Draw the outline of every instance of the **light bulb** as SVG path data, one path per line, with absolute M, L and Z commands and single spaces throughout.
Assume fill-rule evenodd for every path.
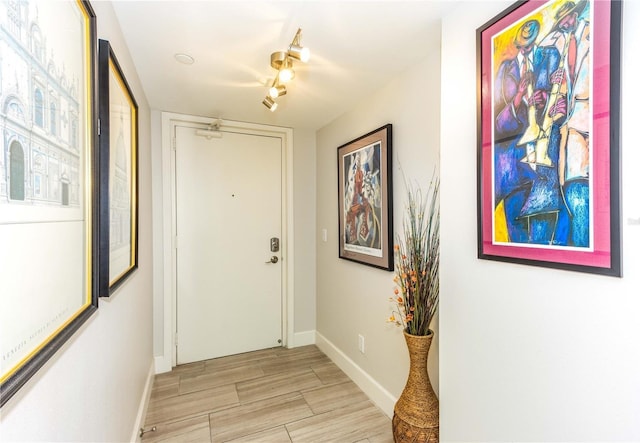
M 286 83 L 290 81 L 294 78 L 294 71 L 290 68 L 287 67 L 280 70 L 278 76 L 279 82 L 284 83 Z
M 286 94 L 286 87 L 283 85 L 279 85 L 277 86 L 273 86 L 269 89 L 269 93 L 270 97 L 274 99 L 278 97 Z
M 304 62 L 305 63 L 309 61 L 310 59 L 310 52 L 309 48 L 305 47 L 303 48 L 302 49 L 300 55 L 300 61 Z
M 310 50 L 306 47 L 302 47 L 296 44 L 292 44 L 289 49 L 288 54 L 290 56 L 305 63 L 309 61 L 310 57 Z

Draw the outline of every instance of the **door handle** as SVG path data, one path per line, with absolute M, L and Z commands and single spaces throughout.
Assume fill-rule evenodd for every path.
M 266 263 L 272 263 L 274 264 L 278 262 L 279 261 L 278 257 L 274 255 L 274 256 L 271 257 L 269 261 L 265 262 Z

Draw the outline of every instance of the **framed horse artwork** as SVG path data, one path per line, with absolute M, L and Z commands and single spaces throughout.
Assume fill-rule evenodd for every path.
M 392 133 L 392 125 L 388 124 L 345 144 L 338 148 L 338 187 L 339 217 L 339 257 L 389 271 L 393 270 L 393 259 L 392 246 L 393 242 L 391 157 L 392 147 L 391 137 Z

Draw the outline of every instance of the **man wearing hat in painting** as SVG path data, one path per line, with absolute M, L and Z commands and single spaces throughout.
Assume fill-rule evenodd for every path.
M 588 247 L 590 242 L 589 175 L 590 154 L 589 137 L 591 115 L 590 108 L 590 30 L 588 1 L 584 0 L 578 2 L 568 1 L 562 4 L 555 15 L 555 23 L 550 33 L 541 41 L 541 46 L 553 46 L 563 54 L 562 67 L 553 77 L 553 81 L 561 83 L 560 90 L 561 95 L 555 108 L 549 110 L 551 116 L 558 115 L 566 116 L 560 128 L 559 155 L 558 166 L 559 184 L 568 209 L 567 244 L 571 246 Z
M 540 47 L 536 45 L 540 29 L 540 23 L 536 20 L 526 20 L 518 29 L 513 41 L 517 54 L 514 58 L 503 60 L 495 77 L 494 120 L 494 190 L 497 219 L 505 219 L 507 238 L 501 238 L 497 241 L 524 243 L 536 243 L 545 241 L 532 237 L 530 229 L 530 217 L 522 217 L 521 210 L 534 182 L 538 176 L 537 167 L 521 161 L 527 156 L 527 144 L 521 142 L 523 134 L 530 125 L 540 125 L 551 86 L 551 74 L 557 70 L 561 55 L 554 46 Z
M 498 71 L 495 88 L 496 94 L 496 131 L 504 137 L 516 135 L 521 135 L 528 124 L 527 117 L 527 95 L 528 87 L 532 84 L 532 80 L 535 51 L 535 42 L 541 26 L 537 20 L 529 20 L 518 29 L 513 43 L 518 51 L 517 56 L 510 60 L 503 61 Z

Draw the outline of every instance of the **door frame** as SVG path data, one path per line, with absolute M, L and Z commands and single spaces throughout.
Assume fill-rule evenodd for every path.
M 176 238 L 176 221 L 175 127 L 179 126 L 197 129 L 205 129 L 216 122 L 217 118 L 195 116 L 168 112 L 162 112 L 162 213 L 163 263 L 161 267 L 164 271 L 162 285 L 163 292 L 162 321 L 163 355 L 155 358 L 156 373 L 167 372 L 176 366 L 177 356 L 176 337 L 177 333 Z M 282 236 L 281 240 L 282 272 L 281 278 L 282 314 L 282 332 L 283 346 L 288 347 L 294 343 L 293 296 L 294 281 L 293 208 L 293 130 L 289 128 L 228 120 L 221 120 L 220 131 L 258 135 L 281 138 L 281 161 L 282 205 L 281 216 Z

